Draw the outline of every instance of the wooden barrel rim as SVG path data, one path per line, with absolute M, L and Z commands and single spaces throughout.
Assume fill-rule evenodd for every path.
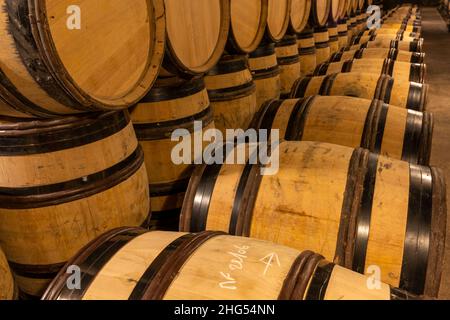
M 162 61 L 164 50 L 165 18 L 164 13 L 164 5 L 162 0 L 148 1 L 149 10 L 156 14 L 149 17 L 154 19 L 155 30 L 149 30 L 153 38 L 151 48 L 154 50 L 150 60 L 147 64 L 146 71 L 142 74 L 135 87 L 122 97 L 118 98 L 113 102 L 105 98 L 93 97 L 85 92 L 74 80 L 64 67 L 63 63 L 57 52 L 50 30 L 45 6 L 42 5 L 40 0 L 29 1 L 27 0 L 19 0 L 14 7 L 9 6 L 7 10 L 13 10 L 12 16 L 22 16 L 19 11 L 25 9 L 29 9 L 29 19 L 22 19 L 20 23 L 26 23 L 25 28 L 20 28 L 20 30 L 30 30 L 27 39 L 33 41 L 34 45 L 37 50 L 37 56 L 44 60 L 42 64 L 47 70 L 40 68 L 40 71 L 46 71 L 45 78 L 51 81 L 51 95 L 64 104 L 76 109 L 90 110 L 123 109 L 140 100 L 155 80 Z M 23 58 L 28 56 L 27 52 L 19 50 Z M 37 73 L 34 78 L 45 79 Z M 28 68 L 33 75 L 36 72 Z
M 124 160 L 111 167 L 99 172 L 80 178 L 65 182 L 42 186 L 38 186 L 19 188 L 10 188 L 0 187 L 0 193 L 1 207 L 5 209 L 26 209 L 37 208 L 61 204 L 74 201 L 85 198 L 112 188 L 125 181 L 137 172 L 142 166 L 144 162 L 144 155 L 141 147 L 138 147 L 134 153 Z
M 220 0 L 221 14 L 221 22 L 219 38 L 214 51 L 211 55 L 207 62 L 205 62 L 202 66 L 196 67 L 188 67 L 182 63 L 182 61 L 177 57 L 169 37 L 166 37 L 166 42 L 165 58 L 163 62 L 163 67 L 172 73 L 190 77 L 199 75 L 205 73 L 215 65 L 220 59 L 224 51 L 228 38 L 231 17 L 230 0 Z M 167 57 L 168 61 L 165 61 Z
M 232 48 L 243 54 L 247 54 L 253 52 L 259 45 L 263 38 L 265 34 L 265 30 L 267 25 L 268 11 L 268 0 L 261 0 L 261 11 L 260 22 L 258 28 L 258 32 L 255 37 L 251 45 L 246 47 L 241 46 L 236 39 L 235 33 L 237 33 L 233 27 L 233 16 L 230 17 L 230 38 L 229 40 Z M 240 0 L 233 0 L 236 1 L 242 1 Z M 234 50 L 229 50 L 232 51 Z
M 292 16 L 293 10 L 291 10 L 291 16 L 289 26 L 290 31 L 293 33 L 299 33 L 303 31 L 306 26 L 307 26 L 309 17 L 311 10 L 312 4 L 312 0 L 305 0 L 305 15 L 303 20 L 301 24 L 298 25 L 294 25 L 292 19 L 293 21 Z
M 265 35 L 265 37 L 269 40 L 273 42 L 277 42 L 281 40 L 283 38 L 287 31 L 289 27 L 290 23 L 291 0 L 283 0 L 281 1 L 286 1 L 287 5 L 286 8 L 286 12 L 285 12 L 283 24 L 279 33 L 277 34 L 272 34 L 274 33 L 270 30 L 270 26 L 269 23 L 267 23 Z M 269 1 L 269 5 L 270 7 L 270 3 Z M 271 1 L 273 0 L 268 0 Z
M 124 129 L 131 122 L 128 112 L 110 112 L 99 115 L 94 115 L 83 118 L 72 118 L 50 121 L 40 120 L 2 125 L 0 127 L 0 155 L 22 155 L 39 154 L 73 148 L 98 141 L 110 136 Z
M 314 5 L 312 5 L 310 19 L 310 24 L 315 27 L 320 26 L 318 27 L 322 27 L 325 26 L 329 18 L 331 9 L 331 0 L 327 0 L 326 10 L 324 14 L 324 16 L 322 20 L 318 20 L 321 19 L 318 17 L 317 8 L 317 1 L 313 1 Z

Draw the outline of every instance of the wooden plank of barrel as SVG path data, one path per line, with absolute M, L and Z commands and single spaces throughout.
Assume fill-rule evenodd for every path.
M 61 272 L 48 289 L 43 299 L 48 300 L 241 300 L 369 300 L 393 300 L 416 299 L 415 296 L 381 283 L 378 290 L 371 289 L 367 286 L 368 278 L 327 261 L 321 255 L 308 251 L 300 251 L 261 240 L 231 236 L 221 232 L 204 232 L 195 234 L 168 232 L 151 232 L 136 228 L 122 228 L 106 233 L 81 251 L 69 262 L 81 266 L 81 275 L 84 281 L 82 290 L 68 289 L 65 284 L 68 280 L 68 273 Z M 267 272 L 267 264 L 261 262 L 272 257 L 275 251 L 278 267 Z M 104 259 L 92 259 L 100 255 Z
M 392 106 L 378 100 L 370 100 L 350 97 L 320 96 L 314 96 L 301 99 L 294 99 L 282 101 L 273 100 L 266 103 L 252 123 L 253 129 L 274 129 L 280 130 L 280 138 L 289 141 L 316 141 L 336 144 L 356 148 L 361 147 L 369 150 L 374 153 L 409 162 L 415 164 L 428 165 L 430 157 L 434 122 L 432 114 L 426 112 L 422 113 Z M 270 128 L 263 127 L 268 123 L 272 123 Z
M 2 75 L 0 83 L 0 116 L 28 118 L 39 117 L 49 118 L 91 111 L 126 109 L 143 97 L 156 79 L 163 57 L 165 25 L 164 6 L 162 0 L 136 0 L 130 4 L 120 0 L 82 1 L 83 17 L 79 29 L 76 24 L 67 26 L 67 8 L 74 3 L 70 0 L 54 1 L 50 0 L 40 1 L 21 0 L 6 3 L 0 13 L 0 62 L 2 66 Z M 9 17 L 23 17 L 13 21 Z M 111 17 L 119 17 L 112 22 Z
M 256 94 L 256 86 L 253 81 L 252 74 L 248 66 L 248 61 L 246 56 L 233 56 L 225 55 L 219 62 L 205 77 L 205 81 L 214 115 L 215 127 L 220 130 L 225 137 L 227 129 L 241 129 L 246 130 L 258 109 Z
M 148 184 L 143 152 L 139 146 L 128 113 L 122 111 L 82 117 L 40 121 L 0 120 L 0 129 L 2 135 L 0 143 L 0 241 L 15 275 L 20 290 L 29 295 L 39 296 L 59 269 L 74 253 L 91 240 L 109 229 L 128 225 L 139 226 L 147 220 L 150 211 Z
M 406 41 L 398 40 L 394 40 L 383 38 L 379 38 L 381 39 L 376 39 L 372 41 L 362 42 L 359 44 L 355 44 L 350 46 L 350 50 L 365 48 L 389 48 L 398 49 L 403 51 L 418 52 L 423 52 L 423 41 L 419 40 Z
M 171 141 L 171 136 L 176 129 L 183 130 L 182 136 L 188 136 L 193 140 L 194 133 L 200 129 L 213 127 L 213 111 L 211 107 L 204 81 L 201 76 L 188 81 L 175 78 L 158 80 L 156 84 L 140 103 L 131 109 L 131 116 L 139 143 L 144 153 L 150 191 L 152 211 L 152 216 L 148 226 L 153 229 L 175 230 L 179 219 L 180 209 L 192 170 L 191 164 L 175 164 L 171 157 L 171 152 L 180 141 Z M 194 121 L 202 121 L 202 127 L 194 129 Z
M 297 42 L 297 38 L 294 34 L 293 36 L 286 36 L 280 43 L 276 44 L 275 50 L 276 52 L 278 64 L 280 68 L 281 72 L 280 76 L 281 82 L 281 97 L 289 97 L 292 87 L 295 81 L 300 77 L 301 73 L 301 68 L 299 52 Z
M 330 58 L 331 54 L 331 50 L 329 40 L 328 28 L 326 27 L 322 27 L 318 28 L 314 28 L 314 36 L 316 51 L 316 60 L 317 64 L 320 64 L 325 62 Z
M 290 28 L 289 28 L 291 32 L 297 34 L 302 32 L 305 28 L 308 22 L 311 11 L 312 0 L 291 0 L 290 23 Z
M 6 258 L 1 248 L 0 249 L 0 301 L 5 300 L 13 300 L 17 298 L 17 294 L 15 285 L 13 277 Z
M 275 154 L 279 156 L 279 171 L 272 175 L 262 175 L 260 164 L 199 166 L 194 174 L 185 199 L 180 227 L 184 231 L 219 230 L 235 235 L 267 240 L 301 250 L 305 248 L 318 252 L 331 261 L 361 273 L 371 266 L 379 266 L 382 281 L 416 294 L 437 295 L 442 269 L 442 257 L 444 249 L 446 217 L 445 186 L 442 173 L 437 169 L 413 165 L 406 162 L 372 154 L 365 150 L 315 142 L 282 142 Z
M 286 33 L 289 27 L 291 16 L 291 0 L 269 0 L 268 20 L 266 30 L 266 36 L 267 40 L 274 42 L 278 42 L 282 40 Z
M 164 68 L 174 74 L 186 75 L 190 76 L 205 73 L 215 65 L 220 59 L 223 53 L 228 37 L 230 25 L 230 15 L 231 13 L 229 0 L 199 0 L 195 1 L 187 0 L 164 0 L 166 12 L 166 46 L 164 62 Z
M 249 67 L 252 73 L 253 79 L 256 86 L 257 107 L 259 111 L 261 104 L 268 100 L 280 98 L 281 92 L 281 87 L 280 68 L 278 65 L 275 49 L 275 43 L 263 43 L 259 48 L 249 55 Z
M 346 96 L 357 97 L 367 99 L 377 99 L 396 106 L 406 108 L 417 111 L 425 111 L 427 102 L 428 85 L 413 82 L 397 81 L 390 76 L 367 73 L 350 72 L 352 73 L 339 73 L 326 76 L 308 77 L 298 79 L 294 85 L 291 94 L 291 98 L 300 98 L 314 95 L 337 96 Z
M 259 45 L 264 35 L 266 28 L 269 8 L 268 5 L 268 0 L 251 0 L 247 1 L 231 0 L 230 5 L 231 14 L 230 23 L 229 40 L 226 48 L 228 52 L 243 54 L 249 53 L 255 50 Z
M 392 60 L 399 61 L 414 63 L 424 63 L 425 57 L 425 53 L 412 52 L 399 50 L 395 49 L 381 48 L 364 48 L 357 50 L 350 50 L 349 51 L 350 47 L 346 47 L 339 52 L 335 54 L 330 58 L 330 62 L 335 62 L 348 60 L 353 59 L 385 59 L 387 58 Z
M 426 74 L 426 64 L 421 64 L 397 61 L 389 59 L 370 59 L 366 58 L 364 59 L 353 59 L 337 62 L 324 63 L 318 66 L 313 74 L 315 76 L 327 75 L 342 72 L 342 73 L 353 72 L 361 72 L 372 73 L 380 75 L 387 75 L 392 77 L 398 81 L 402 81 L 424 83 Z
M 330 24 L 329 22 L 328 27 L 329 40 L 330 50 L 330 54 L 333 54 L 339 51 L 339 40 L 338 33 L 337 24 Z
M 348 46 L 348 41 L 349 35 L 348 37 L 349 32 L 346 19 L 343 19 L 339 21 L 337 25 L 338 31 L 338 36 L 339 50 Z
M 301 75 L 304 76 L 308 75 L 312 73 L 316 67 L 317 63 L 317 58 L 314 37 L 313 30 L 309 30 L 297 35 L 299 52 L 300 57 Z

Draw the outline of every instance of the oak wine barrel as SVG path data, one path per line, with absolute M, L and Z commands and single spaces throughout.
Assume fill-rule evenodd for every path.
M 392 77 L 398 81 L 402 81 L 424 83 L 426 74 L 426 64 L 421 64 L 397 61 L 388 59 L 370 59 L 367 58 L 363 59 L 353 59 L 337 62 L 324 63 L 320 65 L 318 65 L 313 75 L 318 76 L 327 75 L 342 72 L 342 73 L 355 72 L 360 72 L 371 73 L 381 75 L 387 75 Z
M 301 99 L 282 100 L 274 100 L 267 102 L 256 116 L 252 123 L 253 129 L 280 129 L 280 138 L 289 141 L 318 141 L 356 148 L 361 147 L 374 153 L 409 162 L 415 164 L 428 165 L 430 160 L 434 122 L 432 114 L 425 112 L 419 112 L 393 106 L 378 100 L 370 100 L 350 97 L 332 96 L 314 96 Z
M 330 15 L 331 5 L 332 0 L 317 0 L 312 2 L 311 14 L 309 19 L 310 25 L 314 27 L 314 28 L 319 27 L 324 27 L 328 21 Z
M 293 36 L 285 36 L 281 42 L 276 44 L 275 50 L 276 52 L 278 64 L 280 68 L 281 72 L 280 76 L 281 82 L 281 97 L 288 97 L 295 81 L 300 77 L 301 73 L 301 68 L 299 52 L 297 42 L 297 38 L 294 34 Z
M 273 242 L 300 250 L 309 250 L 320 252 L 326 259 L 363 274 L 371 265 L 380 267 L 381 281 L 414 293 L 433 297 L 437 295 L 442 269 L 442 257 L 444 249 L 446 217 L 445 184 L 442 172 L 433 168 L 419 166 L 373 154 L 365 150 L 315 142 L 283 142 L 279 147 L 279 171 L 273 175 L 262 175 L 260 164 L 199 166 L 194 173 L 184 202 L 180 230 L 194 232 L 205 230 L 217 230 L 240 236 L 247 236 Z
M 209 71 L 205 77 L 205 81 L 214 115 L 215 127 L 220 130 L 225 135 L 227 129 L 241 129 L 246 130 L 255 114 L 259 108 L 256 97 L 256 86 L 253 80 L 248 64 L 247 56 L 233 56 L 225 55 L 214 68 Z
M 45 293 L 44 300 L 240 300 L 352 300 L 356 299 L 373 300 L 394 300 L 417 299 L 414 295 L 381 283 L 378 290 L 369 290 L 367 277 L 343 268 L 327 261 L 320 255 L 307 250 L 303 252 L 264 241 L 227 235 L 222 232 L 203 232 L 195 234 L 168 232 L 151 232 L 136 228 L 120 228 L 104 234 L 82 250 L 71 260 L 70 264 L 81 266 L 81 276 L 84 287 L 80 290 L 72 290 L 67 288 L 68 275 L 62 271 Z M 272 261 L 270 257 L 278 262 L 277 268 L 267 269 L 267 261 Z M 104 259 L 94 259 L 101 255 Z
M 308 77 L 300 78 L 294 85 L 291 94 L 291 98 L 300 98 L 314 95 L 337 96 L 346 96 L 363 98 L 368 99 L 377 99 L 396 106 L 418 111 L 425 111 L 427 102 L 428 85 L 412 82 L 398 81 L 391 77 L 386 75 L 380 75 L 368 73 L 351 72 L 349 73 L 338 73 L 325 76 Z
M 0 89 L 0 116 L 27 118 L 52 118 L 91 111 L 118 110 L 127 108 L 141 99 L 152 85 L 156 78 L 163 58 L 165 37 L 165 22 L 164 5 L 162 0 L 137 0 L 130 3 L 118 0 L 81 1 L 78 7 L 83 12 L 79 27 L 75 12 L 68 12 L 74 2 L 69 0 L 32 0 L 4 1 L 0 16 L 0 62 L 1 66 Z
M 364 48 L 360 49 L 350 50 L 350 47 L 346 47 L 339 52 L 335 54 L 330 58 L 330 62 L 335 62 L 348 60 L 353 59 L 390 59 L 396 61 L 400 61 L 414 63 L 424 63 L 425 57 L 425 53 L 421 53 L 405 51 L 395 49 L 381 48 Z
M 190 164 L 182 164 L 176 165 L 172 160 L 171 154 L 173 149 L 180 141 L 171 141 L 171 136 L 176 129 L 187 131 L 181 135 L 192 138 L 195 132 L 194 121 L 202 121 L 202 128 L 208 128 L 213 127 L 213 114 L 203 78 L 198 77 L 191 80 L 184 80 L 177 78 L 158 80 L 156 84 L 140 103 L 131 109 L 131 117 L 138 140 L 145 156 L 145 165 L 147 169 L 152 211 L 151 220 L 147 226 L 152 229 L 175 230 L 179 220 L 180 209 L 192 170 Z
M 297 34 L 302 32 L 305 28 L 308 22 L 309 17 L 311 12 L 312 0 L 291 0 L 290 23 L 289 30 L 293 33 Z
M 313 30 L 307 30 L 302 33 L 297 35 L 300 59 L 301 75 L 304 76 L 311 74 L 314 70 L 317 64 L 317 56 L 315 44 Z
M 353 37 L 357 32 L 356 26 L 357 28 L 357 23 L 356 16 L 353 15 L 349 17 L 348 21 L 347 19 L 348 38 L 348 43 L 350 43 Z
M 5 300 L 15 300 L 17 297 L 15 282 L 6 258 L 1 248 L 0 249 L 0 301 Z
M 328 29 L 327 27 L 321 27 L 319 28 L 314 28 L 314 36 L 316 51 L 316 63 L 319 64 L 326 62 L 330 57 L 331 55 L 330 40 L 329 36 Z
M 69 258 L 84 245 L 107 230 L 126 225 L 139 226 L 146 222 L 150 211 L 148 184 L 143 152 L 139 145 L 128 112 L 121 111 L 90 115 L 81 118 L 69 117 L 57 120 L 0 120 L 0 172 L 0 242 L 15 275 L 19 288 L 25 295 L 40 296 L 50 281 Z
M 242 54 L 250 53 L 258 47 L 263 38 L 266 28 L 269 8 L 268 5 L 268 0 L 250 0 L 246 1 L 236 0 L 231 0 L 230 4 L 231 8 L 230 29 L 229 40 L 227 46 L 227 51 Z
M 274 42 L 278 42 L 282 40 L 286 33 L 289 27 L 291 19 L 291 0 L 268 0 L 269 2 L 268 17 L 266 31 L 266 36 L 267 40 Z
M 259 109 L 262 103 L 270 99 L 278 99 L 281 94 L 281 80 L 280 75 L 281 71 L 277 61 L 274 43 L 262 43 L 260 47 L 249 55 L 249 66 L 252 73 L 253 79 L 256 86 L 257 108 Z
M 178 74 L 182 76 L 191 76 L 205 73 L 215 65 L 219 60 L 223 53 L 229 34 L 231 14 L 230 5 L 230 0 L 164 0 L 166 15 L 166 45 L 165 56 L 163 65 L 165 69 L 173 74 Z

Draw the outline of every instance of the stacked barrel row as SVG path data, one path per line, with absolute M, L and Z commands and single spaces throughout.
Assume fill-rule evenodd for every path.
M 363 35 L 366 1 L 251 0 L 135 0 L 132 4 L 119 0 L 84 1 L 80 7 L 83 17 L 77 26 L 76 14 L 67 16 L 70 0 L 22 1 L 6 2 L 0 16 L 2 49 L 0 53 L 0 244 L 7 258 L 0 257 L 0 297 L 14 298 L 18 288 L 23 298 L 41 297 L 53 279 L 43 298 L 50 299 L 375 299 L 411 299 L 411 294 L 436 296 L 441 273 L 442 238 L 445 231 L 445 185 L 439 170 L 421 165 L 428 165 L 432 128 L 432 115 L 422 112 L 426 94 L 421 84 L 411 84 L 406 98 L 404 81 L 398 85 L 383 72 L 392 73 L 393 63 L 405 57 L 405 40 L 381 40 L 382 78 L 349 79 L 367 89 L 343 92 L 331 88 L 341 81 L 326 75 L 318 93 L 303 91 L 301 76 L 324 69 L 317 66 L 348 45 L 349 40 L 368 52 L 375 34 Z M 226 129 L 280 129 L 282 139 L 279 174 L 267 177 L 259 175 L 259 165 L 190 165 L 201 161 L 193 148 L 204 130 L 216 127 L 226 136 Z M 385 27 L 416 33 L 416 26 L 403 18 L 416 19 L 413 7 L 400 7 L 382 22 Z M 379 266 L 384 284 L 376 292 L 367 287 L 366 267 Z M 82 290 L 72 290 L 66 285 L 70 265 L 80 267 Z M 260 267 L 279 259 L 280 268 L 271 274 Z M 356 96 L 370 100 L 313 96 L 318 94 Z M 188 141 L 188 151 L 180 149 L 179 141 Z M 358 68 L 358 64 L 346 62 L 346 68 Z

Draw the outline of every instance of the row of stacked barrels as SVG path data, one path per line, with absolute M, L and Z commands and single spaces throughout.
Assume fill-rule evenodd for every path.
M 442 0 L 439 2 L 439 6 L 438 9 L 441 14 L 443 18 L 446 22 L 448 27 L 449 33 L 450 31 L 450 4 L 449 0 Z
M 0 19 L 0 231 L 0 298 L 6 298 L 85 299 L 407 299 L 417 295 L 436 296 L 439 287 L 446 217 L 444 180 L 439 169 L 428 167 L 434 118 L 425 110 L 427 86 L 423 84 L 424 68 L 418 9 L 407 5 L 386 13 L 379 31 L 365 30 L 366 8 L 372 1 L 354 0 L 136 0 L 131 3 L 120 0 L 82 1 L 79 7 L 80 21 L 77 27 L 77 9 L 69 16 L 72 0 L 6 1 Z M 275 176 L 261 176 L 259 165 L 207 165 L 175 164 L 171 157 L 178 144 L 170 137 L 177 128 L 193 143 L 198 132 L 214 127 L 226 134 L 227 129 L 280 129 L 280 170 Z M 382 284 L 378 290 L 369 289 L 364 273 L 372 266 L 380 267 Z M 79 267 L 82 289 L 68 287 L 69 266 Z

